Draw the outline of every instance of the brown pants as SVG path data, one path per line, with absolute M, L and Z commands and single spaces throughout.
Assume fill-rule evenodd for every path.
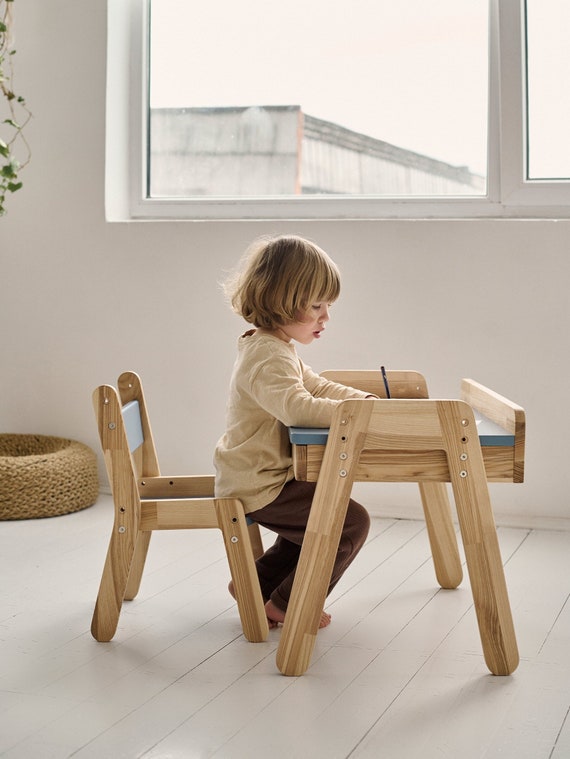
M 261 509 L 247 514 L 252 520 L 278 534 L 276 541 L 256 562 L 262 594 L 265 600 L 270 599 L 281 611 L 286 611 L 312 502 L 316 484 L 292 480 L 286 484 L 278 497 L 271 503 Z M 350 499 L 327 596 L 334 587 L 362 547 L 368 534 L 370 523 L 368 512 L 360 504 Z

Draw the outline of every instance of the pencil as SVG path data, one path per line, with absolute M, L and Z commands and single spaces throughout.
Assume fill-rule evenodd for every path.
M 386 393 L 386 398 L 390 400 L 391 396 L 388 382 L 385 367 L 381 365 L 381 371 L 385 389 Z

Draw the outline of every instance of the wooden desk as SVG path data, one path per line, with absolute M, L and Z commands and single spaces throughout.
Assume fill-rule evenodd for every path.
M 357 481 L 381 481 L 385 482 L 422 481 L 449 481 L 449 474 L 445 452 L 437 450 L 412 454 L 407 451 L 404 457 L 392 452 L 374 450 L 369 452 L 362 452 L 355 479 Z M 519 445 L 515 448 L 516 437 L 514 431 L 510 432 L 474 409 L 475 420 L 488 482 L 522 482 L 524 475 L 524 458 L 520 457 Z M 295 479 L 303 481 L 317 481 L 328 437 L 329 430 L 324 428 L 313 428 L 291 427 L 289 431 L 289 439 L 292 444 Z
M 318 482 L 277 656 L 277 665 L 284 675 L 301 675 L 309 666 L 353 481 L 418 482 L 437 578 L 442 587 L 455 588 L 462 580 L 462 570 L 445 482 L 452 484 L 485 660 L 491 672 L 498 675 L 508 675 L 516 669 L 519 659 L 505 579 L 486 481 L 522 482 L 524 473 L 524 409 L 471 380 L 462 380 L 460 401 L 427 399 L 427 390 L 419 384 L 412 387 L 414 399 L 380 400 L 343 401 L 337 408 L 330 431 L 292 431 L 296 477 Z M 365 384 L 357 385 L 355 373 L 342 373 L 346 383 L 366 390 Z

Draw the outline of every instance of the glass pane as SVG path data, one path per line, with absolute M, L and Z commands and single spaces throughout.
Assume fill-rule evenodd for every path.
M 568 52 L 568 40 L 570 36 L 570 3 L 566 0 L 526 0 L 527 24 L 527 179 L 570 179 L 570 56 Z
M 418 196 L 451 195 L 481 195 L 486 193 L 488 33 L 487 0 L 354 0 L 288 0 L 282 3 L 268 3 L 264 0 L 210 0 L 206 4 L 181 0 L 151 0 L 149 196 L 154 197 L 271 196 L 308 194 Z

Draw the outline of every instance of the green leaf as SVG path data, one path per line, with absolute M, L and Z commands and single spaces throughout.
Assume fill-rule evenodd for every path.
M 8 182 L 7 188 L 11 193 L 15 192 L 20 189 L 23 185 L 23 183 L 21 182 L 14 183 L 10 182 L 9 184 Z
M 6 119 L 2 122 L 5 124 L 8 124 L 16 129 L 20 129 L 21 128 L 16 122 L 11 119 Z
M 1 21 L 0 22 L 0 32 L 5 32 L 7 31 L 7 27 L 5 23 Z
M 8 157 L 9 155 L 9 149 L 7 144 L 1 139 L 0 140 L 0 155 L 4 157 Z
M 0 170 L 0 175 L 7 178 L 13 178 L 17 176 L 16 172 L 11 164 L 8 164 L 3 166 Z

